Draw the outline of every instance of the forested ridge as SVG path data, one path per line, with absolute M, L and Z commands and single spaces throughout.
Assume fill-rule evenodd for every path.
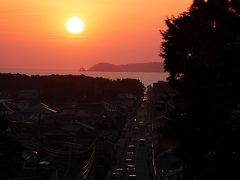
M 40 92 L 39 98 L 43 100 L 55 100 L 53 99 L 60 100 L 80 99 L 95 100 L 99 100 L 113 97 L 120 93 L 130 93 L 137 96 L 139 98 L 143 96 L 144 89 L 144 85 L 138 80 L 132 79 L 112 80 L 101 78 L 97 78 L 89 77 L 82 75 L 52 75 L 46 76 L 34 75 L 30 76 L 22 74 L 0 74 L 0 91 L 6 91 L 13 94 L 16 92 L 23 90 L 36 90 Z

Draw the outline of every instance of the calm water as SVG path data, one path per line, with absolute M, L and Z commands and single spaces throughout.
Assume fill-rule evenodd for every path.
M 154 82 L 161 81 L 166 81 L 167 76 L 168 78 L 168 73 L 154 73 L 134 72 L 80 72 L 76 70 L 40 70 L 20 69 L 0 69 L 0 72 L 3 73 L 17 73 L 31 75 L 37 75 L 35 74 L 42 75 L 46 75 L 57 74 L 64 75 L 68 74 L 79 75 L 83 74 L 87 76 L 96 77 L 101 77 L 111 79 L 113 80 L 118 79 L 123 79 L 127 78 L 134 79 L 138 79 L 143 82 L 143 83 L 145 86 L 153 84 Z

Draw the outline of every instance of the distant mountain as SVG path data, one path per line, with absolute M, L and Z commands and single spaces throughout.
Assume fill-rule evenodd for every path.
M 103 72 L 162 72 L 164 71 L 163 64 L 162 62 L 150 62 L 148 63 L 140 63 L 132 64 L 120 65 L 116 65 L 108 63 L 99 63 L 95 65 L 88 69 L 88 71 Z
M 94 65 L 90 68 L 87 70 L 90 71 L 105 72 L 120 72 L 122 71 L 119 66 L 108 63 L 99 63 L 95 65 Z

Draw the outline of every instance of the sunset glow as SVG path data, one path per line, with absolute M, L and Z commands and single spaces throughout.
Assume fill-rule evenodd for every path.
M 239 167 L 240 153 L 239 143 L 240 123 L 240 0 L 0 0 L 0 170 L 0 180 L 34 179 L 57 180 L 161 180 L 240 179 Z
M 84 0 L 80 1 L 76 0 L 54 0 L 48 1 L 36 0 L 32 1 L 26 0 L 14 0 L 8 1 L 4 0 L 0 0 L 0 42 L 0 68 L 18 68 L 53 69 L 78 69 L 81 67 L 87 68 L 99 62 L 107 62 L 115 64 L 121 64 L 159 61 L 163 60 L 159 56 L 162 39 L 159 30 L 164 30 L 165 26 L 164 22 L 166 18 L 172 15 L 177 15 L 186 10 L 191 4 L 193 0 L 183 0 L 179 1 L 171 0 L 152 0 L 140 1 L 134 0 L 130 1 L 124 0 L 105 0 L 104 3 L 100 0 Z M 85 23 L 84 29 L 81 24 L 75 25 L 70 25 L 66 30 L 66 21 L 72 17 L 80 17 Z

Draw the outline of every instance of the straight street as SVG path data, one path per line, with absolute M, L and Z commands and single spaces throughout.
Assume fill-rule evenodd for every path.
M 152 180 L 152 141 L 151 134 L 149 131 L 148 123 L 145 118 L 145 107 L 141 106 L 143 107 L 139 108 L 136 114 L 136 117 L 132 119 L 129 119 L 126 125 L 124 134 L 122 134 L 121 139 L 119 144 L 119 148 L 116 155 L 116 163 L 109 172 L 105 180 L 126 180 L 130 179 L 145 180 Z M 120 173 L 120 169 L 122 172 L 124 173 Z

